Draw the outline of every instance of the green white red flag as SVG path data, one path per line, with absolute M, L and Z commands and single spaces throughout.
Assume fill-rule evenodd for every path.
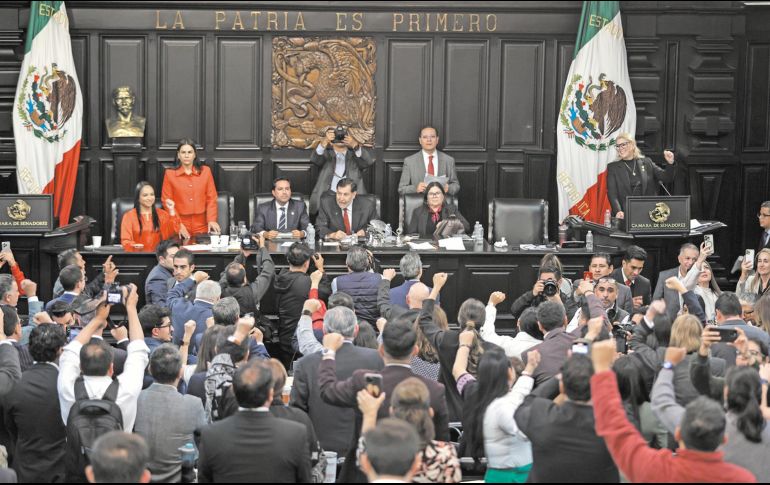
M 53 194 L 54 214 L 59 220 L 59 225 L 68 224 L 76 180 L 81 143 L 83 108 L 82 93 L 77 79 L 70 41 L 68 16 L 63 1 L 32 1 L 25 47 L 25 54 L 17 86 L 13 114 L 13 123 L 17 161 L 18 190 L 20 194 Z
M 607 193 L 607 164 L 616 159 L 615 138 L 621 133 L 635 134 L 636 114 L 629 76 L 619 5 L 618 1 L 584 1 L 573 61 L 566 82 L 557 122 L 557 181 L 559 200 L 559 221 L 571 213 L 590 221 L 602 224 L 605 211 L 610 208 Z

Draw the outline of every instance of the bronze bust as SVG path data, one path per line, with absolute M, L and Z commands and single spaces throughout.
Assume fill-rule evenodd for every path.
M 117 118 L 110 118 L 105 122 L 108 132 L 108 136 L 112 138 L 135 137 L 143 137 L 145 128 L 146 118 L 133 114 L 133 110 L 135 101 L 135 96 L 131 88 L 127 86 L 121 86 L 114 89 L 112 95 L 114 104 L 117 110 L 118 114 Z

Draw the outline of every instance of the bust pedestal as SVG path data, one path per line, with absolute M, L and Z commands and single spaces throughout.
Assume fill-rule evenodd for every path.
M 114 166 L 113 175 L 114 198 L 123 197 L 129 197 L 133 198 L 136 185 L 139 180 L 139 160 L 142 150 L 142 137 L 121 137 L 117 138 L 112 138 L 112 149 Z

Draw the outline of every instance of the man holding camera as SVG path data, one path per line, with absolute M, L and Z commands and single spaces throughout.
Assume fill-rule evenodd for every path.
M 400 195 L 412 193 L 423 193 L 427 185 L 425 181 L 425 176 L 446 177 L 447 181 L 444 185 L 444 192 L 450 195 L 455 195 L 461 190 L 456 174 L 454 158 L 436 149 L 439 139 L 436 129 L 430 126 L 426 126 L 421 130 L 419 140 L 422 150 L 406 158 L 404 164 L 398 190 Z
M 233 296 L 238 302 L 241 314 L 252 313 L 259 316 L 259 311 L 261 299 L 269 289 L 275 276 L 275 265 L 268 250 L 263 246 L 267 235 L 263 232 L 260 237 L 244 238 L 241 244 L 241 253 L 237 255 L 233 261 L 226 266 L 225 270 L 221 275 L 219 283 L 222 289 L 222 297 Z M 253 266 L 247 263 L 250 256 L 256 252 L 256 267 L 260 271 L 256 278 L 248 273 L 253 273 Z
M 551 266 L 544 266 L 539 269 L 539 279 L 534 285 L 532 290 L 525 293 L 518 298 L 512 305 L 511 310 L 513 317 L 517 320 L 526 308 L 539 306 L 543 301 L 555 301 L 560 303 L 564 306 L 568 320 L 572 319 L 577 309 L 577 305 L 571 296 L 560 291 L 562 276 L 558 268 Z
M 312 192 L 310 200 L 310 211 L 312 215 L 318 212 L 322 195 L 326 193 L 332 194 L 336 193 L 337 183 L 345 177 L 355 182 L 359 192 L 363 195 L 367 193 L 364 185 L 361 172 L 373 164 L 374 160 L 371 156 L 347 131 L 344 127 L 330 128 L 326 130 L 325 135 L 311 155 L 311 163 L 319 167 L 319 172 L 316 184 Z

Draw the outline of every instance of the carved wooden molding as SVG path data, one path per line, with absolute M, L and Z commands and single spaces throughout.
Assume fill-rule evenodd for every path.
M 374 75 L 376 71 L 375 53 L 376 47 L 373 37 L 275 37 L 273 41 L 272 100 L 272 144 L 274 148 L 296 148 L 307 149 L 315 146 L 328 127 L 345 126 L 353 137 L 365 146 L 373 146 L 375 139 L 375 106 L 376 100 Z

